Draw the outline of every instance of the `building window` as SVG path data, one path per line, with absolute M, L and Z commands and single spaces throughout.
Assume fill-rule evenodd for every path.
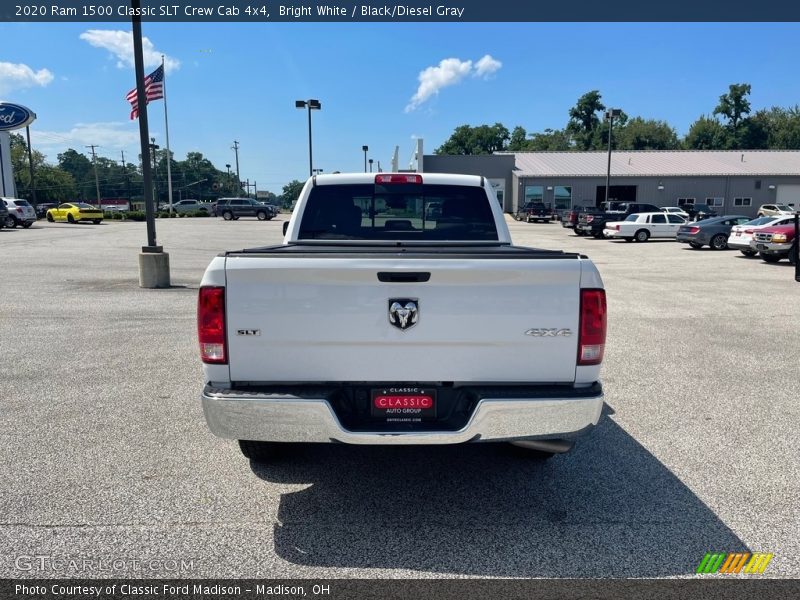
M 554 186 L 554 207 L 557 211 L 571 208 L 571 186 Z
M 712 198 L 706 198 L 706 204 L 710 207 L 720 207 L 724 206 L 724 198 L 719 197 L 716 197 Z
M 678 206 L 689 205 L 693 205 L 695 202 L 695 198 L 678 198 L 677 200 L 677 204 Z
M 755 189 L 761 189 L 762 183 L 762 181 L 760 180 L 756 180 L 755 183 Z
M 543 193 L 544 189 L 543 186 L 525 186 L 525 202 L 543 202 Z
M 752 205 L 752 199 L 749 197 L 746 197 L 742 198 L 734 198 L 734 206 L 744 206 L 748 207 Z

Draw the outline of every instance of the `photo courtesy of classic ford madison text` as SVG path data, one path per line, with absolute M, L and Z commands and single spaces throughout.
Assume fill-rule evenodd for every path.
M 715 0 L 722 23 L 677 2 L 656 15 L 650 5 L 593 7 L 530 6 L 508 2 L 273 4 L 137 0 L 58 0 L 43 7 L 0 7 L 0 247 L 5 257 L 0 287 L 0 598 L 566 598 L 800 598 L 800 442 L 800 310 L 800 81 L 793 77 L 800 48 L 800 12 L 788 5 L 763 23 L 755 6 L 736 14 Z

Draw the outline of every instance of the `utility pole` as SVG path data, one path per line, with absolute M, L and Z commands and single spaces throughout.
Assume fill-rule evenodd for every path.
M 257 182 L 255 179 L 253 184 L 254 190 L 254 199 L 256 200 L 258 199 L 257 192 Z
M 26 126 L 27 146 L 29 163 L 30 185 L 32 197 L 32 201 L 35 209 L 36 209 L 37 203 L 35 183 L 34 176 L 34 169 L 32 159 L 32 152 L 30 136 L 30 130 L 29 126 Z
M 155 137 L 150 137 L 151 142 L 149 145 L 152 154 L 153 160 L 153 188 L 154 206 L 154 210 L 158 210 L 158 206 L 159 202 L 158 200 L 157 179 L 157 150 L 161 147 L 155 144 Z
M 126 190 L 128 205 L 129 210 L 130 208 L 131 197 L 130 186 L 130 180 L 128 175 L 127 170 L 124 153 L 124 150 L 121 151 L 122 168 L 126 186 Z
M 91 148 L 92 158 L 94 169 L 96 188 L 97 204 L 98 208 L 102 209 L 99 185 L 99 181 L 97 169 L 96 157 L 95 148 L 100 147 L 96 145 L 87 145 L 86 148 Z
M 238 155 L 239 143 L 238 141 L 234 140 L 232 148 L 234 150 L 235 154 L 236 178 L 237 176 L 237 188 L 241 191 L 241 183 L 239 167 L 239 159 Z

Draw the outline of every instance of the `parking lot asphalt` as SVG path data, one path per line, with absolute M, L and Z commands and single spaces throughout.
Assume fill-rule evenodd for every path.
M 138 287 L 137 254 L 146 237 L 144 223 L 108 222 L 98 226 L 38 223 L 28 230 L 0 230 L 4 258 L 0 303 L 0 371 L 2 378 L 0 442 L 0 577 L 690 577 L 706 552 L 774 552 L 774 557 L 763 577 L 800 577 L 800 441 L 798 284 L 788 263 L 771 265 L 728 251 L 694 250 L 669 240 L 638 244 L 576 237 L 558 224 L 509 223 L 516 244 L 584 252 L 597 263 L 608 291 L 609 329 L 603 373 L 607 405 L 600 424 L 568 454 L 540 463 L 499 444 L 428 448 L 313 446 L 268 466 L 250 465 L 234 442 L 214 438 L 207 429 L 199 402 L 202 378 L 195 337 L 195 292 L 208 261 L 220 251 L 280 242 L 282 218 L 271 221 L 203 219 L 158 220 L 158 240 L 170 254 L 172 289 L 147 291 Z

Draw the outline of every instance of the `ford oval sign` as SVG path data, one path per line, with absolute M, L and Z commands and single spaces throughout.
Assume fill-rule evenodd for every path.
M 13 130 L 25 127 L 31 124 L 36 118 L 35 113 L 29 109 L 20 105 L 9 103 L 0 103 L 0 131 L 6 131 Z

